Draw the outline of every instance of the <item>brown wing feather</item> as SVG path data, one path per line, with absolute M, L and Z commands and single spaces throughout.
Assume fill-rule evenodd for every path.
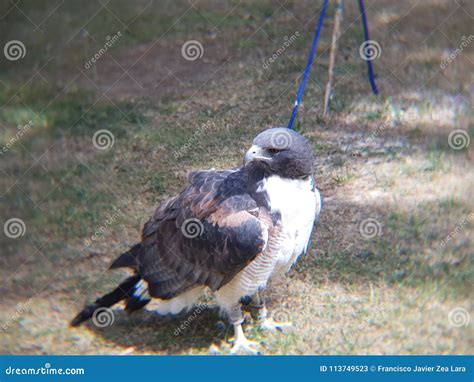
M 269 232 L 272 228 L 272 221 L 265 209 L 259 207 L 247 191 L 247 174 L 242 170 L 236 171 L 208 171 L 191 173 L 188 178 L 190 185 L 177 196 L 161 203 L 150 220 L 145 224 L 142 235 L 141 250 L 137 253 L 135 270 L 149 283 L 149 291 L 152 296 L 166 299 L 174 297 L 198 285 L 206 285 L 215 291 L 228 282 L 263 250 L 266 244 Z M 198 230 L 191 235 L 185 231 L 186 224 L 194 223 Z

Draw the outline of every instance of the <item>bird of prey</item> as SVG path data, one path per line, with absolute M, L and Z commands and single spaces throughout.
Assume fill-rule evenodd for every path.
M 92 317 L 97 309 L 111 306 L 120 301 L 125 300 L 125 310 L 130 313 L 145 306 L 153 298 L 158 300 L 158 313 L 175 315 L 192 308 L 207 288 L 213 292 L 220 309 L 234 327 L 235 337 L 231 351 L 257 352 L 258 344 L 246 338 L 242 328 L 243 319 L 242 302 L 253 298 L 257 300 L 259 322 L 265 329 L 277 329 L 288 323 L 278 323 L 269 318 L 261 295 L 271 277 L 280 271 L 288 271 L 300 256 L 307 251 L 313 227 L 321 209 L 321 199 L 313 178 L 314 157 L 309 143 L 302 135 L 290 129 L 277 127 L 268 129 L 257 135 L 244 157 L 243 167 L 222 171 L 199 171 L 188 174 L 189 184 L 180 194 L 161 203 L 143 228 L 141 242 L 119 256 L 111 265 L 111 269 L 126 267 L 131 269 L 134 275 L 125 280 L 118 288 L 83 309 L 70 323 L 75 326 Z

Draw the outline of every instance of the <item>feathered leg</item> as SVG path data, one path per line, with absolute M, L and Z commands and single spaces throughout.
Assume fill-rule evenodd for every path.
M 230 339 L 233 344 L 231 350 L 231 354 L 235 354 L 242 350 L 246 353 L 253 354 L 259 354 L 258 348 L 261 346 L 258 342 L 249 340 L 245 337 L 242 326 L 243 321 L 243 316 L 240 303 L 232 307 L 229 313 L 229 319 L 230 323 L 234 326 L 234 339 Z

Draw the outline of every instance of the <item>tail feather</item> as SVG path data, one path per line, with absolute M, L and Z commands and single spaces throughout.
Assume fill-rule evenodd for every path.
M 110 266 L 109 269 L 113 269 L 127 267 L 137 270 L 137 257 L 141 251 L 143 247 L 139 242 L 129 250 L 120 255 Z
M 125 310 L 127 313 L 131 313 L 142 308 L 150 302 L 151 298 L 148 292 L 148 288 L 144 281 L 145 280 L 140 280 L 135 286 L 134 290 L 133 295 L 126 303 Z
M 131 313 L 142 308 L 148 304 L 151 300 L 148 298 L 141 298 L 133 296 L 127 303 L 125 307 L 125 311 L 130 314 Z
M 120 284 L 116 289 L 109 293 L 99 298 L 92 304 L 85 307 L 71 322 L 71 326 L 78 326 L 83 322 L 91 318 L 96 310 L 103 307 L 110 307 L 119 302 L 123 300 L 127 300 L 131 301 L 134 297 L 134 293 L 136 289 L 136 285 L 140 282 L 141 278 L 138 274 L 130 277 Z M 149 300 L 141 306 L 142 308 L 145 304 L 149 302 Z

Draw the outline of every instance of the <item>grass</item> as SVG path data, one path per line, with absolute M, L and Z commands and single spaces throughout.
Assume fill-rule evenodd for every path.
M 44 31 L 39 32 L 14 8 L 5 17 L 0 28 L 5 40 L 20 39 L 28 49 L 24 59 L 14 62 L 0 59 L 0 143 L 2 148 L 14 139 L 19 129 L 31 120 L 33 126 L 2 155 L 2 218 L 21 218 L 27 227 L 25 235 L 15 239 L 0 235 L 1 308 L 3 353 L 205 354 L 214 343 L 225 354 L 232 329 L 214 325 L 219 319 L 211 296 L 205 296 L 210 308 L 199 312 L 182 334 L 173 334 L 191 313 L 174 319 L 159 317 L 151 309 L 128 317 L 117 307 L 113 326 L 102 329 L 90 325 L 71 330 L 67 323 L 82 305 L 116 285 L 126 274 L 105 271 L 116 255 L 139 240 L 141 228 L 159 202 L 181 190 L 189 170 L 237 167 L 255 134 L 269 126 L 286 124 L 312 36 L 314 3 L 303 1 L 277 6 L 272 2 L 217 2 L 205 0 L 190 8 L 187 2 L 167 2 L 162 8 L 142 2 L 111 1 L 106 9 L 93 3 L 40 7 L 34 2 L 21 2 L 20 7 Z M 434 52 L 454 48 L 471 21 L 460 7 L 436 2 L 414 6 L 406 0 L 395 8 L 387 1 L 377 1 L 368 10 L 374 37 L 383 47 L 382 57 L 374 62 L 383 96 L 369 96 L 364 63 L 357 54 L 361 38 L 356 7 L 347 6 L 336 66 L 330 119 L 321 119 L 332 16 L 328 20 L 296 127 L 309 138 L 316 156 L 316 181 L 325 201 L 310 251 L 285 278 L 275 279 L 268 291 L 270 310 L 276 319 L 293 320 L 294 329 L 286 333 L 264 333 L 248 315 L 248 337 L 264 342 L 264 354 L 462 354 L 472 350 L 473 338 L 469 326 L 454 327 L 447 316 L 460 307 L 472 315 L 473 244 L 472 199 L 472 145 L 457 152 L 447 144 L 450 131 L 462 128 L 474 137 L 467 84 L 473 54 L 466 50 L 441 73 Z M 82 66 L 117 29 L 125 34 L 90 72 Z M 193 38 L 204 44 L 204 58 L 191 62 L 181 58 L 180 45 Z M 112 132 L 114 145 L 106 150 L 98 150 L 91 141 L 100 128 Z M 301 35 L 267 70 L 261 66 L 296 30 Z M 377 234 L 369 238 L 361 235 L 361 223 L 370 217 L 380 225 Z M 108 225 L 107 221 L 118 210 L 122 213 Z M 91 241 L 91 237 L 103 226 L 100 236 Z M 440 24 L 453 9 L 452 16 Z

